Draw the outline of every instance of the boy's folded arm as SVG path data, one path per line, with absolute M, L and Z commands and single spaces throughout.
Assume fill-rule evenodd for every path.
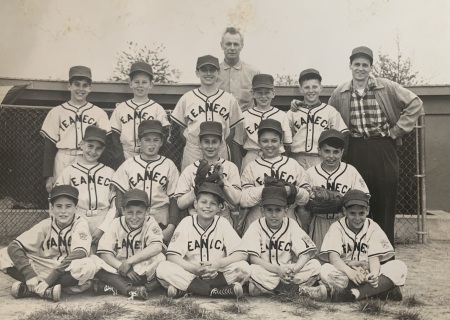
M 117 270 L 120 266 L 123 263 L 115 257 L 112 253 L 107 252 L 101 253 L 99 253 L 100 258 L 106 262 L 106 263 L 112 267 Z
M 65 269 L 70 265 L 72 261 L 79 259 L 85 258 L 87 253 L 83 250 L 75 250 L 72 252 L 66 257 L 61 261 L 60 265 L 59 265 L 53 269 L 49 275 L 45 280 L 46 283 L 50 286 L 51 286 L 56 283 L 57 280 L 62 276 L 65 271 L 66 273 Z
M 294 270 L 292 270 L 296 273 L 298 273 L 305 265 L 311 258 L 309 254 L 310 253 L 305 253 L 307 254 L 303 254 L 298 257 L 298 261 L 296 262 L 294 266 Z
M 146 260 L 147 260 L 161 252 L 162 252 L 162 243 L 158 242 L 153 242 L 155 243 L 152 243 L 144 249 L 132 256 L 127 259 L 127 262 L 132 265 L 134 265 Z
M 250 260 L 251 264 L 256 264 L 261 266 L 266 270 L 270 272 L 278 274 L 279 269 L 278 266 L 266 261 L 261 258 L 254 255 L 250 255 Z
M 353 269 L 346 264 L 340 257 L 338 253 L 334 252 L 330 252 L 329 255 L 329 259 L 330 263 L 340 271 L 344 272 L 348 277 L 349 274 Z
M 235 252 L 230 255 L 219 259 L 212 262 L 216 262 L 218 265 L 218 269 L 223 268 L 228 266 L 233 263 L 246 260 L 247 256 L 245 253 L 239 252 Z
M 369 272 L 373 274 L 379 275 L 381 266 L 380 262 L 380 258 L 378 256 L 374 256 L 369 258 Z
M 25 278 L 25 280 L 32 279 L 38 275 L 32 267 L 24 249 L 16 242 L 14 241 L 8 245 L 7 251 L 14 265 L 17 269 Z
M 192 263 L 184 259 L 180 256 L 175 254 L 169 254 L 171 255 L 167 255 L 167 260 L 180 266 L 187 271 L 193 274 L 198 275 L 199 275 L 198 270 L 199 272 L 199 265 L 195 265 Z
M 189 208 L 194 202 L 196 197 L 195 194 L 194 189 L 191 189 L 190 191 L 184 194 L 177 198 L 177 204 L 180 210 L 183 210 Z
M 230 182 L 226 181 L 224 181 L 224 193 L 229 203 L 235 206 L 239 204 L 240 203 L 241 195 L 242 191 L 235 188 Z
M 262 191 L 264 187 L 265 186 L 257 186 L 259 187 L 254 187 L 244 188 L 242 191 L 240 203 L 242 207 L 249 208 L 257 205 L 261 203 L 262 197 Z

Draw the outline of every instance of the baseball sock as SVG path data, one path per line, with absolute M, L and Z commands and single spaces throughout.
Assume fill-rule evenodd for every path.
M 286 284 L 280 281 L 278 285 L 273 290 L 274 293 L 278 293 L 289 292 L 293 291 L 298 292 L 299 289 L 299 285 L 292 283 Z
M 205 296 L 209 296 L 211 289 L 210 285 L 198 277 L 195 277 L 189 285 L 187 289 L 187 292 L 191 292 L 197 294 Z
M 372 287 L 369 283 L 366 283 L 362 285 L 357 288 L 351 289 L 352 294 L 355 296 L 356 300 L 359 300 L 367 298 L 389 290 L 394 287 L 394 284 L 390 279 L 383 275 L 380 275 L 378 279 L 378 285 L 376 288 Z
M 216 287 L 227 286 L 228 284 L 222 272 L 219 272 L 217 276 L 213 279 L 209 280 L 202 280 L 204 281 L 210 285 L 212 287 Z

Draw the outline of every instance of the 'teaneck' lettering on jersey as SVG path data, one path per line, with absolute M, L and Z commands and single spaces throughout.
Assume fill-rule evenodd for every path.
M 328 120 L 325 119 L 320 116 L 317 116 L 313 114 L 308 114 L 306 118 L 301 118 L 298 120 L 293 122 L 293 124 L 296 130 L 295 131 L 308 124 L 313 124 L 318 125 L 323 128 L 325 129 L 329 129 L 329 124 Z
M 111 181 L 110 178 L 106 178 L 101 176 L 88 176 L 86 177 L 82 176 L 78 176 L 80 177 L 71 177 L 70 181 L 73 186 L 77 187 L 81 185 L 92 183 L 97 184 L 95 185 L 109 186 Z
M 288 242 L 280 240 L 272 240 L 272 239 L 267 243 L 266 244 L 266 249 L 271 250 L 275 249 L 279 251 L 287 251 L 287 252 L 291 251 L 292 246 L 292 242 Z
M 120 244 L 118 239 L 117 241 L 116 244 L 116 250 L 121 249 L 131 249 L 135 250 L 138 249 L 142 249 L 146 248 L 145 242 L 143 246 L 143 244 L 141 240 L 136 240 L 125 238 L 127 239 L 122 239 L 122 241 Z
M 129 122 L 129 121 L 133 121 L 134 119 L 147 120 L 154 120 L 155 118 L 154 116 L 149 114 L 148 112 L 135 110 L 134 111 L 133 113 L 129 113 L 124 116 L 120 117 L 120 120 L 122 124 L 125 124 Z
M 97 125 L 97 121 L 93 118 L 86 114 L 83 115 L 77 115 L 69 116 L 67 119 L 61 120 L 60 128 L 63 132 L 64 131 L 71 126 L 76 124 L 77 122 L 79 123 L 83 123 L 96 126 Z
M 192 241 L 188 241 L 188 251 L 194 251 L 197 249 L 212 249 L 225 251 L 225 247 L 222 241 L 221 240 L 217 240 L 211 239 L 213 240 L 205 239 L 200 239 L 200 241 L 198 240 Z
M 342 245 L 343 252 L 346 254 L 350 253 L 355 252 L 367 253 L 367 247 L 368 247 L 367 243 L 360 241 L 359 242 L 355 242 L 352 244 L 349 243 L 343 244 Z
M 41 247 L 42 251 L 50 250 L 50 248 L 58 248 L 63 246 L 66 247 L 70 247 L 71 245 L 71 243 L 72 237 L 70 236 L 66 239 L 60 236 L 56 237 L 58 238 L 52 236 L 52 237 L 48 239 L 45 241 L 43 241 Z M 45 248 L 44 246 L 45 244 Z
M 188 121 L 192 121 L 203 113 L 210 112 L 218 114 L 225 120 L 229 120 L 230 116 L 230 114 L 226 107 L 221 107 L 221 105 L 217 103 L 212 104 L 205 102 L 204 106 L 200 105 L 199 104 L 197 110 L 193 109 L 191 109 L 189 114 L 187 116 Z
M 274 178 L 280 179 L 288 183 L 291 183 L 295 185 L 297 184 L 294 176 L 290 174 L 285 171 L 279 171 L 281 170 L 274 171 L 276 170 L 271 170 L 271 174 L 270 176 Z M 260 178 L 262 177 L 256 177 L 256 181 L 260 186 L 264 185 L 264 183 L 263 179 Z M 264 177 L 269 176 L 268 174 L 264 173 Z
M 138 173 L 136 173 L 136 175 L 129 178 L 129 182 L 132 187 L 135 188 L 140 182 L 147 181 L 153 181 L 158 183 L 163 187 L 163 191 L 167 189 L 168 177 L 160 174 L 162 173 L 151 171 L 146 171 L 142 173 L 144 174 Z

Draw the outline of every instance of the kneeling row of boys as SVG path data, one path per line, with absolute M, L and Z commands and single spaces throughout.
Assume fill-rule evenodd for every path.
M 319 301 L 352 301 L 374 296 L 384 299 L 402 300 L 400 286 L 404 286 L 408 267 L 401 261 L 394 259 L 394 250 L 381 228 L 372 220 L 367 218 L 369 197 L 366 193 L 358 190 L 348 190 L 343 199 L 345 217 L 331 225 L 324 239 L 320 253 L 311 239 L 292 218 L 287 217 L 287 190 L 282 187 L 264 187 L 261 202 L 263 217 L 252 223 L 242 239 L 225 219 L 217 215 L 225 195 L 216 183 L 205 182 L 198 189 L 195 202 L 196 213 L 183 219 L 175 231 L 167 248 L 163 244 L 162 231 L 153 217 L 145 214 L 149 206 L 147 194 L 143 190 L 134 189 L 125 193 L 123 204 L 123 216 L 115 218 L 99 242 L 96 254 L 90 254 L 91 238 L 87 221 L 77 214 L 78 190 L 70 185 L 55 186 L 50 193 L 51 217 L 39 223 L 18 237 L 0 252 L 0 268 L 19 282 L 12 284 L 11 293 L 16 299 L 35 295 L 56 301 L 60 300 L 62 290 L 66 293 L 82 292 L 92 288 L 95 294 L 113 293 L 145 300 L 149 298 L 149 292 L 161 285 L 167 289 L 167 296 L 174 298 L 195 294 L 217 298 L 241 298 L 246 291 L 251 296 L 292 291 Z

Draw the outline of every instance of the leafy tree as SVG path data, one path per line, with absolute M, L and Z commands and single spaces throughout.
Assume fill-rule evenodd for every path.
M 274 80 L 276 86 L 298 86 L 298 75 L 293 75 L 277 74 Z
M 114 81 L 125 82 L 129 80 L 129 71 L 132 63 L 139 61 L 147 62 L 151 65 L 154 75 L 153 81 L 156 83 L 173 83 L 177 82 L 181 74 L 181 72 L 177 69 L 172 67 L 168 59 L 164 58 L 162 55 L 165 49 L 164 45 L 160 43 L 153 43 L 152 49 L 146 46 L 141 46 L 137 43 L 130 41 L 128 43 L 128 50 L 119 52 L 117 55 L 117 63 L 112 76 L 108 79 Z

